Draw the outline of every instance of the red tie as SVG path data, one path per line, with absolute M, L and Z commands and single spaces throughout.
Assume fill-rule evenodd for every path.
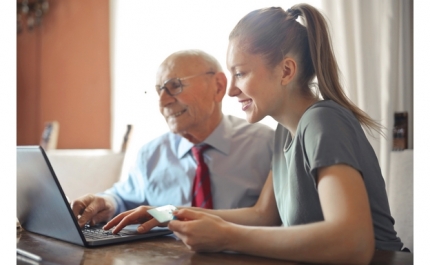
M 197 168 L 193 186 L 192 202 L 192 206 L 197 207 L 212 209 L 213 207 L 211 191 L 210 179 L 209 170 L 204 160 L 203 153 L 206 150 L 211 146 L 209 145 L 205 144 L 200 146 L 195 146 L 192 148 L 192 152 L 197 162 Z

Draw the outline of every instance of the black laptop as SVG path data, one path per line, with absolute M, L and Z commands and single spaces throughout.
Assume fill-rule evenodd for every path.
M 156 227 L 144 234 L 140 234 L 136 232 L 137 225 L 130 225 L 123 229 L 120 233 L 115 235 L 107 231 L 102 230 L 101 226 L 80 228 L 61 186 L 56 176 L 47 156 L 42 147 L 38 146 L 17 146 L 17 217 L 21 225 L 25 230 L 39 234 L 86 247 L 99 246 L 150 238 L 165 235 L 173 233 L 165 227 Z

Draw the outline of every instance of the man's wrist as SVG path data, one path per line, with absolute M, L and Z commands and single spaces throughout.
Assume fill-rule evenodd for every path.
M 101 197 L 105 199 L 106 207 L 111 209 L 110 218 L 110 219 L 114 217 L 117 213 L 118 209 L 118 204 L 115 197 L 113 195 L 107 194 L 102 194 Z

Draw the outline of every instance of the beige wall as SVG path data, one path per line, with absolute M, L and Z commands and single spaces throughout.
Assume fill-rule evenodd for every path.
M 109 38 L 109 0 L 50 0 L 50 9 L 44 18 L 41 26 L 31 31 L 26 30 L 17 36 L 17 145 L 39 144 L 45 121 L 58 120 L 60 127 L 57 148 L 62 149 L 69 149 L 110 148 L 111 115 L 110 111 L 111 101 L 110 83 Z

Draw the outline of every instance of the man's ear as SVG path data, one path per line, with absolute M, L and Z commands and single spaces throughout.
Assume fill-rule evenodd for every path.
M 227 84 L 227 79 L 224 73 L 222 72 L 217 72 L 215 75 L 216 86 L 216 90 L 215 99 L 217 102 L 221 102 L 224 96 L 225 96 Z
M 291 82 L 294 78 L 297 72 L 297 65 L 295 61 L 292 57 L 285 57 L 282 61 L 282 66 L 281 64 L 282 70 L 282 76 L 281 83 L 282 85 L 286 85 Z

